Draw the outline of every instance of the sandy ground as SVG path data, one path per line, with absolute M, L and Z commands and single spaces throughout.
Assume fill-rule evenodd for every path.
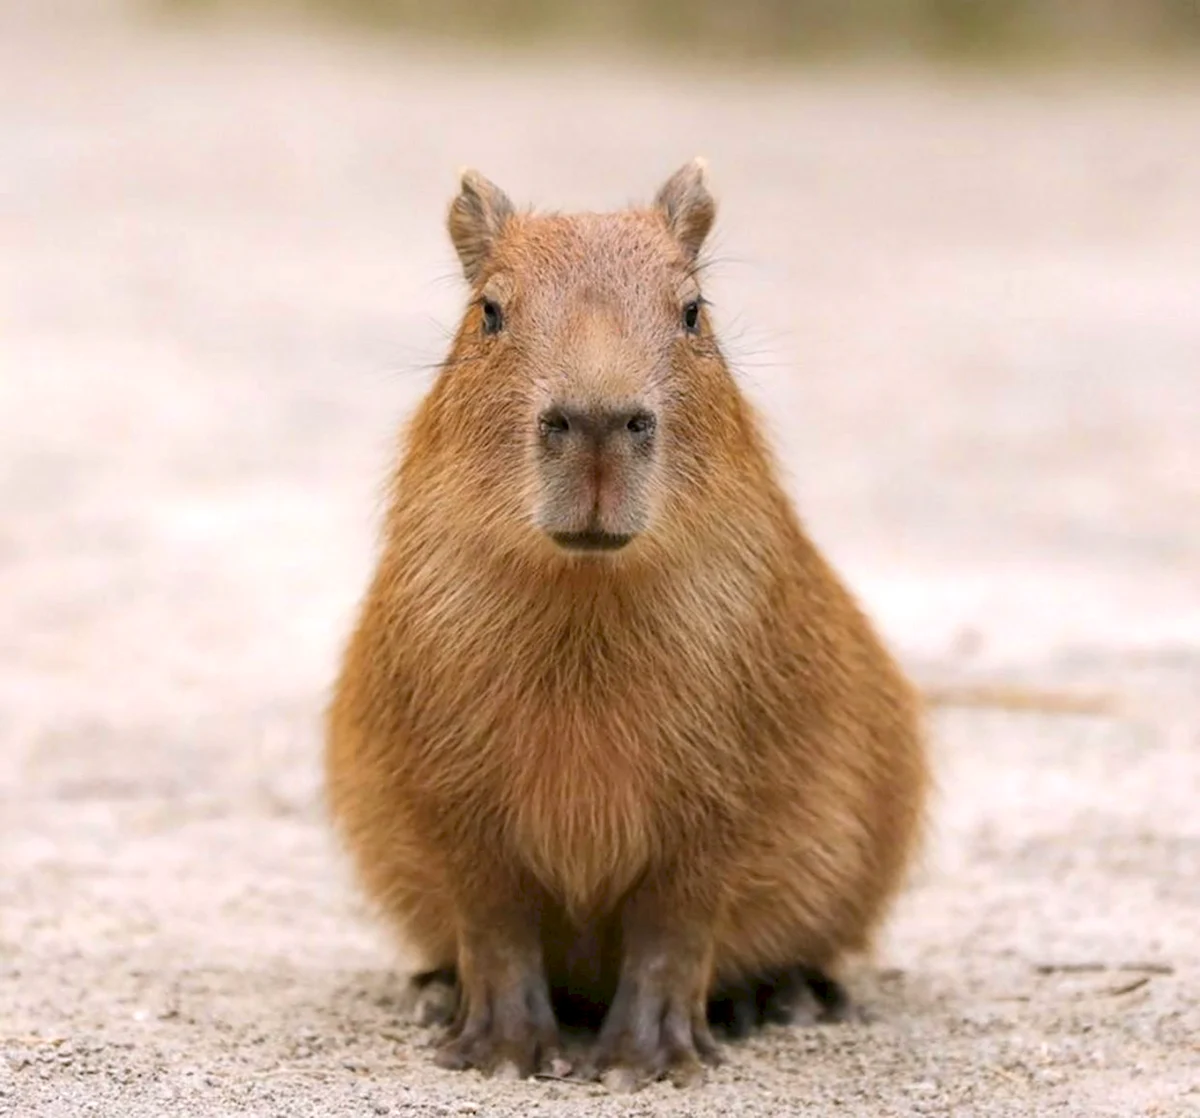
M 1200 83 L 1172 77 L 968 80 L 844 74 L 752 80 L 438 58 L 392 44 L 127 29 L 83 2 L 56 28 L 35 3 L 0 6 L 0 1114 L 22 1115 L 343 1115 L 1200 1114 L 1200 312 Z M 604 206 L 647 195 L 675 164 L 705 153 L 724 206 L 712 295 L 748 392 L 765 405 L 793 490 L 810 524 L 921 678 L 1003 680 L 1104 692 L 1126 705 L 1120 718 L 945 709 L 932 726 L 941 788 L 930 855 L 891 925 L 877 972 L 856 981 L 871 1024 L 772 1031 L 744 1047 L 697 1093 L 658 1086 L 628 1100 L 561 1083 L 496 1084 L 431 1068 L 428 1035 L 402 1021 L 402 958 L 363 914 L 318 809 L 318 711 L 371 558 L 380 487 L 396 425 L 428 381 L 461 297 L 441 222 L 460 164 L 476 163 L 523 201 Z

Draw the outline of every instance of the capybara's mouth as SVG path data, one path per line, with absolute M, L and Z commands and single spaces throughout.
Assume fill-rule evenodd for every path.
M 632 535 L 611 533 L 595 530 L 590 531 L 552 533 L 551 538 L 562 548 L 575 551 L 615 551 L 623 548 L 633 539 Z

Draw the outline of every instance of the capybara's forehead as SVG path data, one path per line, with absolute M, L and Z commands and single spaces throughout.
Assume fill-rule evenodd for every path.
M 596 289 L 637 290 L 674 287 L 689 268 L 683 254 L 659 217 L 649 210 L 594 214 L 521 214 L 511 218 L 496 245 L 490 271 L 505 274 L 518 289 L 545 287 L 561 290 L 582 285 Z

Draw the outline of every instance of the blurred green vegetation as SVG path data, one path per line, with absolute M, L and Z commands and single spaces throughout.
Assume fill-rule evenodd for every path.
M 554 39 L 576 39 L 732 56 L 783 56 L 875 51 L 975 57 L 1004 54 L 1200 50 L 1200 0 L 485 0 L 241 0 L 154 0 L 161 8 L 191 12 L 270 10 L 394 28 L 482 43 L 525 44 Z

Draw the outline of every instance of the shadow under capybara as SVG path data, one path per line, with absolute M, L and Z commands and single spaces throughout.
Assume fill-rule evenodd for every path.
M 703 296 L 699 258 L 716 211 L 701 160 L 677 170 L 645 209 L 564 215 L 522 212 L 488 179 L 465 171 L 448 226 L 472 294 L 449 355 L 412 421 L 391 492 L 380 557 L 345 654 L 328 717 L 328 803 L 365 888 L 424 967 L 422 981 L 445 980 L 455 992 L 453 1021 L 436 1059 L 445 1067 L 526 1073 L 565 1066 L 559 1028 L 568 1018 L 594 1021 L 599 1031 L 581 1072 L 627 1088 L 663 1075 L 688 1084 L 718 1057 L 712 1027 L 738 1029 L 784 1015 L 804 990 L 832 1013 L 844 1004 L 837 966 L 847 955 L 867 950 L 919 841 L 929 779 L 917 696 L 854 599 L 804 532 L 780 482 L 755 416 L 727 367 Z

